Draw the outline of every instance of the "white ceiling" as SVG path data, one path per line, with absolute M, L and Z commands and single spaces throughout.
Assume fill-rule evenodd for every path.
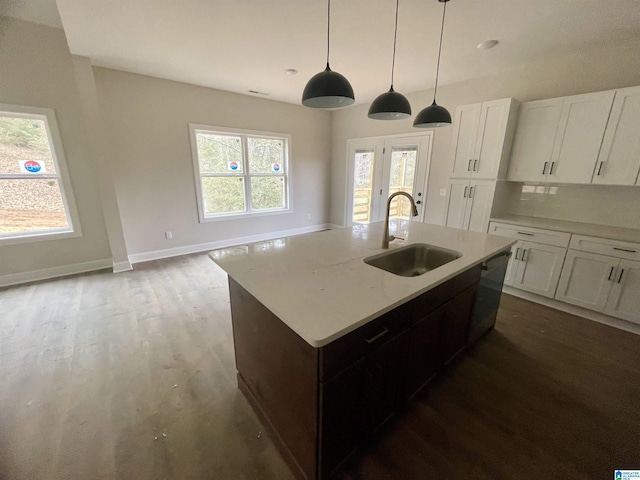
M 299 103 L 304 86 L 311 76 L 324 69 L 326 52 L 326 2 L 322 0 L 57 0 L 57 5 L 72 53 L 90 57 L 94 65 L 112 68 L 246 94 L 249 89 L 265 92 L 274 100 Z M 604 44 L 640 39 L 640 0 L 452 0 L 448 3 L 441 66 L 441 85 L 492 74 L 544 56 L 572 54 Z M 348 78 L 354 89 L 357 103 L 367 103 L 389 88 L 392 52 L 395 0 L 332 0 L 331 67 Z M 403 94 L 433 87 L 443 4 L 435 0 L 400 0 L 399 25 L 395 81 L 395 89 Z M 54 0 L 1 0 L 13 4 L 32 4 L 32 15 Z M 492 50 L 478 50 L 475 45 L 487 39 L 497 39 L 501 43 Z M 28 15 L 14 8 L 14 16 L 30 19 Z M 289 68 L 300 70 L 296 76 L 289 76 L 284 71 Z M 48 21 L 34 20 L 55 26 L 55 18 Z

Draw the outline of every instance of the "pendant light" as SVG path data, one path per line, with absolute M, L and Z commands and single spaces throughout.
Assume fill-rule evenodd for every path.
M 413 126 L 419 128 L 432 128 L 446 126 L 451 124 L 451 116 L 447 109 L 436 104 L 436 96 L 438 81 L 439 70 L 442 42 L 446 10 L 446 3 L 450 0 L 437 0 L 444 4 L 438 57 L 434 93 L 434 97 L 432 105 L 422 110 L 415 118 Z
M 327 62 L 325 70 L 313 76 L 308 82 L 303 92 L 302 101 L 303 105 L 314 108 L 334 108 L 347 106 L 353 104 L 355 99 L 353 90 L 348 80 L 342 75 L 331 70 L 329 65 L 330 37 L 329 39 L 330 27 L 330 6 L 331 0 L 328 0 L 327 45 Z
M 409 102 L 402 94 L 395 92 L 393 86 L 395 62 L 397 37 L 398 15 L 399 0 L 396 0 L 396 10 L 393 55 L 391 77 L 391 85 L 389 91 L 378 96 L 372 103 L 368 112 L 368 117 L 373 119 L 384 120 L 392 120 L 408 118 L 411 114 L 411 108 Z

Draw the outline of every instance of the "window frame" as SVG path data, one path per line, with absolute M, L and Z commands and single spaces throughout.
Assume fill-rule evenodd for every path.
M 30 118 L 43 121 L 47 131 L 47 135 L 52 157 L 56 170 L 56 174 L 4 174 L 0 173 L 0 180 L 9 179 L 56 179 L 58 182 L 68 224 L 67 228 L 55 228 L 43 229 L 31 232 L 0 233 L 0 246 L 20 244 L 69 238 L 81 237 L 82 233 L 80 221 L 70 178 L 68 171 L 66 158 L 54 110 L 49 108 L 13 105 L 0 103 L 0 116 L 19 118 Z
M 292 173 L 290 169 L 290 155 L 292 140 L 292 135 L 283 133 L 260 131 L 208 125 L 189 123 L 189 129 L 198 213 L 200 223 L 204 223 L 246 218 L 259 217 L 292 213 L 291 198 L 291 191 Z M 241 136 L 243 170 L 242 173 L 215 174 L 203 174 L 200 170 L 196 135 L 200 132 L 217 135 Z M 243 190 L 246 210 L 242 212 L 236 212 L 206 215 L 202 187 L 202 177 L 224 177 L 226 176 L 244 178 L 244 186 Z M 247 141 L 249 137 L 283 140 L 285 144 L 284 149 L 284 174 L 277 175 L 262 173 L 251 173 L 249 166 L 247 150 Z M 252 210 L 251 203 L 251 177 L 284 177 L 285 208 Z

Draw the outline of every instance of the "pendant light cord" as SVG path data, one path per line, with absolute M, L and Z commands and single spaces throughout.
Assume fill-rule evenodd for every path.
M 443 36 L 444 27 L 446 11 L 446 5 L 449 0 L 444 0 L 443 18 L 442 19 L 441 31 L 439 47 L 436 76 L 435 82 L 434 93 L 434 104 L 435 102 L 438 83 L 439 71 L 440 59 L 441 55 L 441 51 Z
M 328 11 L 327 32 L 327 69 L 329 69 L 329 64 L 330 44 L 330 18 L 331 0 L 328 0 Z
M 391 82 L 391 86 L 390 90 L 393 90 L 395 62 L 396 52 L 397 34 L 398 18 L 399 0 L 397 0 L 396 3 L 395 27 L 394 34 L 394 39 L 393 56 L 392 63 Z

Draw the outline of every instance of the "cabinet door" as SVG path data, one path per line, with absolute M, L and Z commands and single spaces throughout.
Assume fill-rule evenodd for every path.
M 408 400 L 418 393 L 429 381 L 435 374 L 438 368 L 438 354 L 442 323 L 446 316 L 447 304 L 445 304 L 419 321 L 410 331 L 408 346 L 406 354 L 406 378 L 404 398 Z
M 451 176 L 456 177 L 467 177 L 471 174 L 476 146 L 476 141 L 481 111 L 482 104 L 478 104 L 466 105 L 458 107 L 456 111 L 456 119 L 454 124 L 453 139 L 454 158 L 453 169 Z
M 516 280 L 518 272 L 518 268 L 520 264 L 520 255 L 523 250 L 523 241 L 519 241 L 511 247 L 511 252 L 512 254 L 509 260 L 505 277 L 504 282 L 505 285 L 516 286 Z
M 508 171 L 507 179 L 511 181 L 545 181 L 553 150 L 562 111 L 563 98 L 545 100 L 523 103 L 521 106 L 513 148 Z
M 621 260 L 617 274 L 615 278 L 611 292 L 605 308 L 605 313 L 620 318 L 640 324 L 640 262 Z
M 612 281 L 616 276 L 617 259 L 601 255 L 573 250 L 569 250 L 566 256 L 555 299 L 597 311 L 603 311 L 613 284 Z
M 467 210 L 465 213 L 464 227 L 469 230 L 486 233 L 488 229 L 496 182 L 488 181 L 476 181 L 471 183 L 468 194 Z
M 553 298 L 557 287 L 565 255 L 566 249 L 565 248 L 527 242 L 522 242 L 522 252 L 520 252 L 520 263 L 515 281 L 515 287 L 548 297 Z
M 490 179 L 498 178 L 502 158 L 507 156 L 510 146 L 512 129 L 508 130 L 508 126 L 511 108 L 516 103 L 510 98 L 482 103 L 480 118 L 475 148 L 474 161 L 472 167 L 472 177 Z
M 603 143 L 596 168 L 591 182 L 595 184 L 618 185 L 633 185 L 640 169 L 640 133 L 639 129 L 640 121 L 640 87 L 631 87 L 631 88 L 616 90 L 615 98 L 605 133 Z
M 469 187 L 469 182 L 466 180 L 460 180 L 450 179 L 448 187 L 449 194 L 448 197 L 448 205 L 445 226 L 456 228 L 465 228 L 465 213 L 467 206 Z
M 548 174 L 548 181 L 575 183 L 590 183 L 593 175 L 613 101 L 615 91 L 607 91 L 569 97 L 565 97 L 559 129 L 552 156 Z
M 458 295 L 452 300 L 445 304 L 445 312 L 442 322 L 442 330 L 439 357 L 440 364 L 447 364 L 461 352 L 466 345 L 471 315 L 477 290 L 477 285 L 474 285 Z

